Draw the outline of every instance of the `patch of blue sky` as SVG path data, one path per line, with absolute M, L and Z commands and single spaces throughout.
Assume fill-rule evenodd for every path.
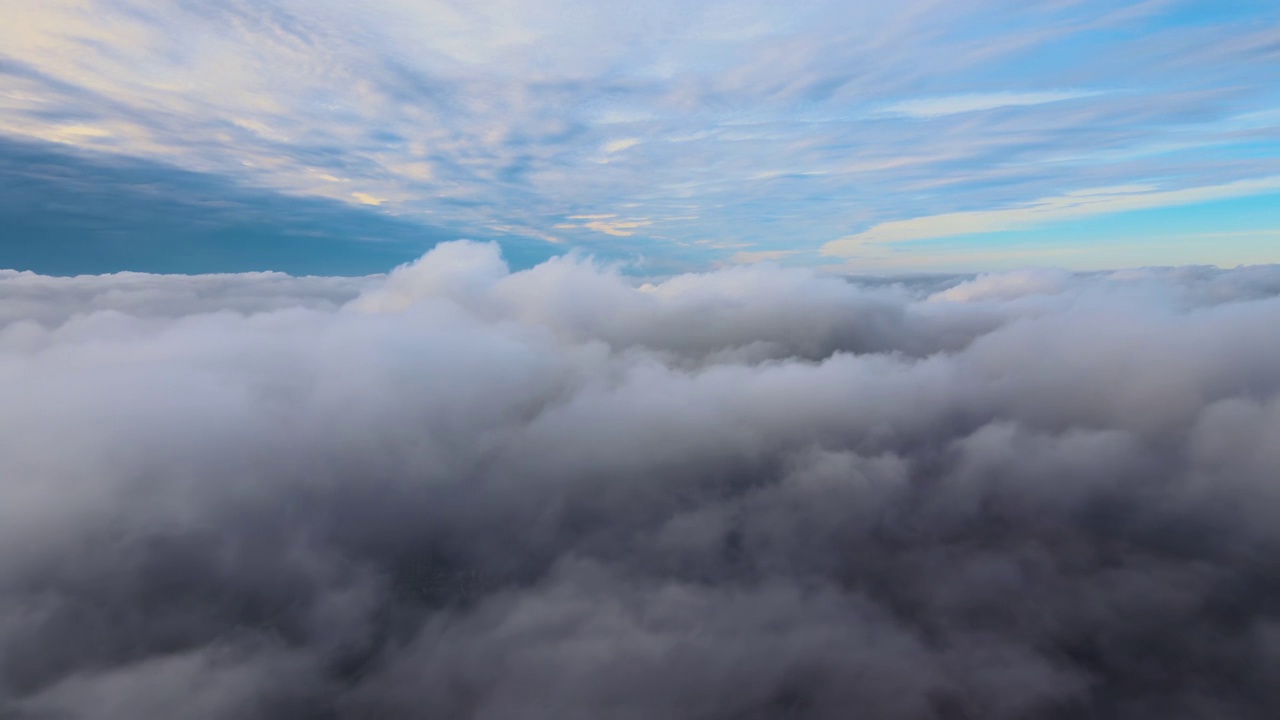
M 1243 22 L 1247 24 L 1257 24 L 1280 18 L 1280 6 L 1272 0 L 1231 0 L 1227 2 L 1189 2 L 1185 0 L 1168 4 L 1168 9 L 1155 17 L 1155 28 L 1176 26 L 1201 27 L 1207 24 L 1226 22 Z
M 535 238 L 427 225 L 382 214 L 369 207 L 324 198 L 300 197 L 236 185 L 221 176 L 191 172 L 152 162 L 91 154 L 71 153 L 60 147 L 0 140 L 0 255 L 6 268 L 52 275 L 91 274 L 124 270 L 185 274 L 274 270 L 299 275 L 361 275 L 381 272 L 420 256 L 438 242 L 464 237 L 501 242 L 507 261 L 515 267 L 529 267 L 560 251 Z

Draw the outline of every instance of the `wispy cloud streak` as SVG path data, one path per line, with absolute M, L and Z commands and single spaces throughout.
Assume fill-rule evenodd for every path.
M 821 245 L 875 226 L 961 212 L 998 211 L 1095 187 L 1153 183 L 1168 191 L 1259 180 L 1280 173 L 1280 130 L 1261 119 L 1280 105 L 1272 80 L 1278 70 L 1266 24 L 1280 20 L 1267 4 L 1104 2 L 849 3 L 824 0 L 796 8 L 761 2 L 621 3 L 571 0 L 378 2 L 216 0 L 208 3 L 51 0 L 10 0 L 0 38 L 0 135 L 159 161 L 279 192 L 327 198 L 434 225 L 486 230 L 697 266 L 724 259 L 701 240 L 812 259 Z M 588 213 L 648 221 L 613 233 L 567 220 Z

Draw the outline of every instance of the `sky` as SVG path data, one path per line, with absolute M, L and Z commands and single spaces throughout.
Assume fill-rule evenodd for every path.
M 653 275 L 766 261 L 850 274 L 965 272 L 1048 265 L 1080 270 L 1151 265 L 1269 263 L 1280 258 L 1280 5 L 1268 0 L 1003 0 L 864 2 L 453 0 L 4 0 L 0 37 L 0 266 L 45 273 L 286 271 L 297 274 L 354 275 L 385 271 L 448 239 L 496 241 L 520 268 L 575 249 Z

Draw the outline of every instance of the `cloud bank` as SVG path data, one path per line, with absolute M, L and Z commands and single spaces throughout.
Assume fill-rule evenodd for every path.
M 0 716 L 8 718 L 780 718 L 1253 718 L 1280 712 L 1280 525 L 1280 268 L 1146 270 L 1084 276 L 1043 271 L 914 284 L 861 283 L 759 265 L 642 284 L 574 255 L 511 273 L 493 245 L 450 243 L 385 276 L 338 280 L 261 274 L 183 279 L 143 275 L 65 278 L 0 273 Z

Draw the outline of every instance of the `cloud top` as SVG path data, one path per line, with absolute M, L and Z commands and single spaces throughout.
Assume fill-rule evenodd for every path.
M 60 278 L 0 272 L 0 715 L 16 718 L 564 718 L 841 718 L 853 708 L 872 719 L 1266 717 L 1279 710 L 1280 610 L 1276 587 L 1280 414 L 1280 269 L 1158 269 L 1086 276 L 1052 271 L 873 285 L 763 264 L 640 282 L 576 254 L 513 273 L 493 245 L 457 242 L 384 276 L 339 280 L 264 274 L 175 278 L 142 275 Z

